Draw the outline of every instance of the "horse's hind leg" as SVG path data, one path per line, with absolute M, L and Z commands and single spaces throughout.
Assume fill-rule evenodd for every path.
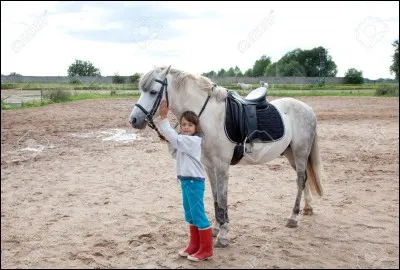
M 307 165 L 316 132 L 316 117 L 311 107 L 307 106 L 300 107 L 294 104 L 291 108 L 293 117 L 301 117 L 303 118 L 293 119 L 292 126 L 295 136 L 293 136 L 290 145 L 297 175 L 297 194 L 291 216 L 287 222 L 286 226 L 292 228 L 297 226 L 300 209 L 300 203 L 303 190 L 307 201 L 306 205 L 306 209 L 311 207 L 309 205 L 311 196 L 309 190 L 305 190 L 307 175 L 306 173 Z
M 290 228 L 297 227 L 298 220 L 298 216 L 300 211 L 300 204 L 302 193 L 305 187 L 306 177 L 306 168 L 308 157 L 308 151 L 298 151 L 293 154 L 292 150 L 287 150 L 284 154 L 288 159 L 292 166 L 296 170 L 297 174 L 297 193 L 294 206 L 292 212 L 291 216 L 288 220 L 286 226 Z M 303 148 L 298 150 L 304 150 Z M 293 165 L 294 162 L 294 167 Z
M 313 211 L 313 209 L 311 205 L 312 197 L 310 191 L 310 189 L 306 178 L 305 183 L 306 181 L 304 188 L 304 198 L 305 204 L 303 210 L 303 214 L 306 215 L 312 215 Z M 293 154 L 291 147 L 289 147 L 285 150 L 284 154 L 285 156 L 288 160 L 293 169 L 296 170 L 296 166 Z
M 303 214 L 306 215 L 312 215 L 313 213 L 313 209 L 311 205 L 312 197 L 310 193 L 310 189 L 307 180 L 306 181 L 304 191 L 305 200 L 305 204 L 303 210 Z
M 298 222 L 298 217 L 300 210 L 300 204 L 302 193 L 304 189 L 306 177 L 306 174 L 305 169 L 301 172 L 302 167 L 300 167 L 296 169 L 297 173 L 297 189 L 298 191 L 296 197 L 294 206 L 292 211 L 292 215 L 291 216 L 287 222 L 286 226 L 292 228 L 296 227 Z

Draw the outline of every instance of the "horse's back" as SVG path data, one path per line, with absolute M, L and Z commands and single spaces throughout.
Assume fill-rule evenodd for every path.
M 302 129 L 307 127 L 304 126 L 305 123 L 309 123 L 313 126 L 316 122 L 316 116 L 311 106 L 297 99 L 289 97 L 286 97 L 270 101 L 270 103 L 275 106 L 280 113 L 285 124 L 285 126 L 288 130 L 290 134 L 287 135 L 292 136 L 292 132 L 297 133 Z
M 277 99 L 269 102 L 272 104 L 282 113 L 286 114 L 290 112 L 295 115 L 296 113 L 300 118 L 304 117 L 304 114 L 312 116 L 316 117 L 315 116 L 315 114 L 311 106 L 302 101 L 299 100 L 294 98 L 289 97 L 286 97 Z
M 284 97 L 286 98 L 277 99 L 269 103 L 273 104 L 279 110 L 281 114 L 288 132 L 288 137 L 290 137 L 292 142 L 296 142 L 299 144 L 305 144 L 308 140 L 310 135 L 316 132 L 316 125 L 317 119 L 316 115 L 311 106 L 299 100 L 288 97 Z

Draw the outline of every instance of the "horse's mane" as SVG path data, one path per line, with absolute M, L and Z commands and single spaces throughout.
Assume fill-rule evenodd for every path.
M 177 91 L 187 91 L 187 82 L 192 81 L 200 90 L 204 91 L 219 102 L 221 102 L 225 100 L 227 96 L 227 89 L 223 87 L 219 86 L 212 82 L 209 78 L 199 75 L 192 74 L 178 69 L 171 68 L 169 72 L 173 79 L 173 81 Z M 151 85 L 155 76 L 163 71 L 168 67 L 165 66 L 159 66 L 154 68 L 154 69 L 143 75 L 139 83 L 139 87 L 144 91 L 150 88 Z

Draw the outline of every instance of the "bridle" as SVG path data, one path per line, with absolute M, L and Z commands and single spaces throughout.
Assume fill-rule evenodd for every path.
M 168 82 L 166 77 L 163 81 L 156 79 L 155 78 L 155 82 L 161 83 L 161 87 L 156 99 L 156 100 L 150 112 L 148 112 L 144 107 L 137 103 L 134 105 L 136 106 L 143 111 L 142 112 L 146 115 L 146 119 L 144 120 L 148 122 L 149 127 L 156 131 L 161 139 L 167 141 L 164 136 L 160 133 L 153 120 L 154 115 L 158 109 L 162 99 L 164 91 L 165 91 L 167 106 L 169 107 L 168 91 L 167 90 Z M 198 116 L 200 119 L 200 117 L 204 110 L 210 98 L 209 94 Z M 174 126 L 174 130 L 180 124 L 178 123 Z

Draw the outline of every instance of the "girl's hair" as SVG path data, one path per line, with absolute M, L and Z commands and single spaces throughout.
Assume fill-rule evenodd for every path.
M 189 122 L 190 122 L 196 126 L 196 133 L 201 132 L 199 122 L 199 118 L 196 113 L 195 113 L 192 111 L 186 111 L 181 115 L 179 123 L 180 121 L 180 124 L 183 118 L 184 118 Z

